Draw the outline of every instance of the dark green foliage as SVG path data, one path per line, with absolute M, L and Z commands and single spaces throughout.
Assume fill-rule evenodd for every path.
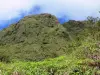
M 45 14 L 36 15 L 30 16 L 28 16 L 19 21 L 18 23 L 14 24 L 7 28 L 1 31 L 0 32 L 0 61 L 3 62 L 12 62 L 10 65 L 10 63 L 8 64 L 0 63 L 0 68 L 2 75 L 10 75 L 14 72 L 18 72 L 21 75 L 93 75 L 97 74 L 99 75 L 100 70 L 100 27 L 100 21 L 98 18 L 88 17 L 88 20 L 84 21 L 79 21 L 71 20 L 67 22 L 62 25 L 56 22 L 58 21 L 56 18 L 56 17 L 50 14 L 45 13 Z M 55 57 L 62 56 L 60 55 L 65 55 L 65 57 L 54 58 Z M 49 58 L 53 58 L 55 59 L 47 59 Z M 36 61 L 34 62 L 28 62 L 30 61 Z M 40 61 L 40 60 L 44 60 L 45 61 Z M 20 61 L 20 62 L 18 61 L 19 59 Z M 22 61 L 25 60 L 25 62 Z M 35 62 L 38 61 L 40 62 Z
M 68 34 L 66 32 L 64 27 L 58 23 L 57 25 L 56 22 L 57 21 L 56 17 L 50 14 L 39 14 L 41 15 L 28 16 L 21 20 L 17 23 L 12 25 L 4 30 L 0 32 L 0 44 L 2 45 L 6 45 L 5 50 L 7 49 L 12 52 L 13 52 L 11 56 L 11 57 L 24 60 L 28 60 L 32 61 L 33 60 L 37 61 L 42 60 L 46 58 L 56 57 L 61 55 L 66 54 L 67 50 L 67 44 L 66 40 L 68 40 Z M 9 55 L 9 52 L 8 53 Z
M 3 48 L 5 52 L 8 52 L 4 55 L 5 58 L 7 53 L 8 55 L 7 56 L 8 56 L 12 59 L 28 60 L 33 61 L 33 60 L 36 61 L 42 60 L 46 58 L 53 58 L 62 55 L 70 54 L 72 52 L 78 49 L 78 47 L 84 46 L 84 43 L 88 42 L 89 43 L 95 43 L 98 41 L 100 41 L 100 35 L 99 20 L 95 18 L 90 17 L 89 16 L 87 21 L 79 21 L 71 20 L 67 22 L 62 25 L 58 24 L 60 23 L 55 23 L 58 21 L 55 16 L 54 16 L 50 14 L 44 13 L 44 14 L 29 16 L 26 17 L 19 21 L 18 23 L 14 24 L 7 28 L 1 31 L 0 32 L 0 44 L 2 48 L 1 47 L 0 51 L 2 51 Z M 77 52 L 82 52 L 84 53 L 84 49 L 82 48 L 80 49 L 82 50 Z M 91 22 L 93 19 L 93 23 Z M 91 46 L 92 45 L 88 46 L 91 47 Z M 95 46 L 94 48 L 96 48 Z M 87 52 L 89 52 L 88 50 Z M 82 55 L 84 56 L 84 54 Z M 0 52 L 1 53 L 3 52 Z
M 0 62 L 6 62 L 7 63 L 11 61 L 10 56 L 11 58 L 12 53 L 11 56 L 8 50 L 0 49 Z

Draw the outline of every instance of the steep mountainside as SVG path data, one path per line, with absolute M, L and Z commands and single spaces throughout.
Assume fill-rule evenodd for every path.
M 65 28 L 61 25 L 59 23 L 56 17 L 50 14 L 47 14 L 46 13 L 44 14 L 30 16 L 28 16 L 19 21 L 18 23 L 14 24 L 0 32 L 0 44 L 2 45 L 6 45 L 4 46 L 11 45 L 6 48 L 11 49 L 7 52 L 11 51 L 13 57 L 21 58 L 19 57 L 22 55 L 23 55 L 22 57 L 23 59 L 34 60 L 39 60 L 50 57 L 54 57 L 65 54 L 67 50 L 67 45 L 68 35 Z M 13 52 L 12 50 L 13 48 Z
M 88 20 L 82 21 L 80 21 L 70 20 L 62 25 L 59 23 L 56 17 L 50 14 L 44 13 L 45 14 L 33 15 L 24 17 L 24 18 L 17 23 L 15 24 L 10 25 L 9 27 L 1 31 L 0 32 L 0 75 L 46 75 L 100 75 L 100 19 L 96 18 L 89 17 Z M 40 60 L 44 60 L 45 61 L 40 61 Z M 58 58 L 53 58 L 56 57 Z

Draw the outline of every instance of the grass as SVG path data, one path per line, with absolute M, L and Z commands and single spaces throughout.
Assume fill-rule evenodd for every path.
M 43 61 L 37 62 L 30 62 L 18 61 L 6 64 L 7 63 L 2 63 L 1 61 L 0 66 L 0 68 L 2 75 L 11 75 L 11 73 L 15 72 L 15 71 L 21 74 L 22 75 L 50 75 L 48 74 L 53 75 L 50 73 L 54 73 L 58 75 L 60 74 L 61 75 L 60 73 L 64 74 L 62 73 L 67 72 L 68 69 L 77 65 L 82 62 L 82 60 L 78 60 L 77 62 L 77 60 L 73 58 L 72 60 L 72 58 L 69 60 L 70 59 L 64 56 L 62 56 L 57 58 L 52 59 L 48 59 Z
M 100 70 L 95 67 L 89 66 L 88 63 L 91 62 L 97 62 L 91 59 L 81 59 L 77 58 L 71 54 L 72 55 L 66 56 L 62 56 L 55 58 L 52 59 L 52 58 L 47 59 L 42 61 L 36 62 L 22 61 L 14 60 L 10 63 L 8 63 L 0 62 L 0 71 L 1 75 L 10 75 L 16 72 L 21 75 L 65 75 L 63 74 L 68 75 L 66 74 L 71 75 L 93 75 L 98 72 L 100 71 Z M 14 75 L 16 75 L 15 73 Z

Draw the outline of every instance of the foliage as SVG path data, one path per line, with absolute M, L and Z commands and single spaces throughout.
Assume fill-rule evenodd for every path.
M 11 63 L 6 64 L 4 63 L 0 63 L 0 67 L 1 73 L 3 75 L 10 75 L 14 73 L 15 72 L 16 72 L 21 75 L 65 75 L 63 74 L 68 75 L 94 75 L 95 73 L 98 74 L 96 73 L 100 74 L 99 72 L 100 70 L 98 68 L 94 67 L 95 68 L 91 67 L 90 67 L 86 64 L 82 65 L 83 62 L 88 63 L 91 61 L 93 62 L 93 60 L 87 60 L 89 59 L 85 60 L 87 59 L 83 60 L 77 59 L 74 57 L 68 56 L 70 57 L 62 56 L 57 58 L 51 59 L 47 59 L 43 61 L 37 62 L 31 62 L 17 61 L 15 60 Z
M 0 67 L 0 71 L 2 74 L 3 75 L 10 75 L 15 73 L 19 73 L 21 75 L 99 75 L 100 73 L 100 27 L 100 19 L 91 17 L 88 17 L 88 19 L 84 21 L 79 21 L 71 20 L 67 22 L 62 25 L 61 26 L 55 16 L 46 13 L 44 14 L 29 16 L 28 16 L 19 21 L 18 23 L 14 24 L 7 28 L 1 31 L 0 32 L 0 62 L 1 60 Z
M 35 61 L 44 60 L 42 59 L 53 57 L 53 58 L 61 55 L 65 54 L 67 50 L 67 44 L 66 40 L 68 40 L 67 36 L 65 36 L 65 34 L 68 35 L 67 34 L 64 27 L 59 24 L 60 23 L 56 24 L 57 19 L 52 15 L 48 14 L 39 14 L 41 15 L 28 16 L 23 19 L 17 23 L 12 25 L 9 27 L 0 32 L 0 41 L 1 47 L 5 50 L 9 50 L 8 52 L 8 54 L 10 54 L 11 59 L 15 58 L 23 60 Z M 12 52 L 11 55 L 9 52 Z M 1 48 L 0 50 L 2 50 Z

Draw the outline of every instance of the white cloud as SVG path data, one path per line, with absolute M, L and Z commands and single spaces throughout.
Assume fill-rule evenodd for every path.
M 31 11 L 30 9 L 36 5 L 38 5 L 42 7 L 41 13 L 42 12 L 47 12 L 55 15 L 59 17 L 60 16 L 62 16 L 58 14 L 61 14 L 67 16 L 71 19 L 82 20 L 86 18 L 88 16 L 97 16 L 99 15 L 98 12 L 100 9 L 100 0 L 0 0 L 0 21 L 5 20 L 9 20 L 13 18 L 19 17 L 21 15 L 18 15 L 22 12 L 20 11 L 25 11 L 26 15 L 27 13 L 27 12 Z
M 7 20 L 11 19 L 15 17 L 19 17 L 18 16 L 20 12 L 21 11 L 29 11 L 31 7 L 35 4 L 35 1 L 33 0 L 0 0 L 0 20 Z
M 98 12 L 100 9 L 100 0 L 48 0 L 50 1 L 46 0 L 40 0 L 42 1 L 38 0 L 37 0 L 37 4 L 38 3 L 42 6 L 43 4 L 44 8 L 43 12 L 49 12 L 54 14 L 57 15 L 62 12 L 63 14 L 68 16 L 72 19 L 81 20 L 79 19 L 84 19 L 88 16 L 97 16 Z

